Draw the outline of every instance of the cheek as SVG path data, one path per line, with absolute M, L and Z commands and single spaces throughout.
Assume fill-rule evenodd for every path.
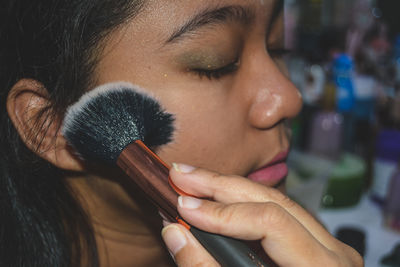
M 162 148 L 161 152 L 164 152 L 160 156 L 167 161 L 177 161 L 201 167 L 213 168 L 214 163 L 220 162 L 220 159 L 231 142 L 233 144 L 234 136 L 229 134 L 225 134 L 227 126 L 221 120 L 215 119 L 221 115 L 213 113 L 214 116 L 203 110 L 196 109 L 195 107 L 188 107 L 186 110 L 183 106 L 181 110 L 175 113 L 176 120 L 175 124 L 174 141 Z
M 196 101 L 183 99 L 181 94 L 181 101 L 175 101 L 166 103 L 167 110 L 175 114 L 176 120 L 175 125 L 174 140 L 169 144 L 161 148 L 158 153 L 167 163 L 176 162 L 180 162 L 218 171 L 222 171 L 226 169 L 232 170 L 227 165 L 236 157 L 240 156 L 238 152 L 241 150 L 237 141 L 243 134 L 244 129 L 239 116 L 232 116 L 231 111 L 224 107 L 226 104 L 220 101 L 215 101 L 215 98 L 211 98 L 203 99 L 198 96 L 190 99 L 196 99 Z M 228 163 L 227 157 L 230 159 Z

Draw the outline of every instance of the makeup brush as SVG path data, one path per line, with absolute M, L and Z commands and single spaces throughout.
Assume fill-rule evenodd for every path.
M 239 240 L 206 232 L 189 225 L 181 218 L 176 209 L 178 193 L 185 194 L 173 185 L 169 178 L 169 166 L 147 147 L 154 148 L 168 143 L 172 140 L 173 132 L 173 116 L 162 109 L 158 102 L 153 98 L 147 95 L 143 91 L 129 83 L 110 83 L 96 88 L 83 95 L 79 101 L 68 108 L 62 127 L 62 133 L 69 143 L 83 159 L 101 163 L 116 164 L 144 191 L 149 198 L 168 219 L 173 222 L 179 222 L 187 228 L 222 266 L 268 266 L 245 243 Z

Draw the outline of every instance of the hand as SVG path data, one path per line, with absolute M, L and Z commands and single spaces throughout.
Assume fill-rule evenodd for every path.
M 242 177 L 234 176 L 226 176 L 201 169 L 195 169 L 186 165 L 179 164 L 174 166 L 170 172 L 171 179 L 180 189 L 196 197 L 179 197 L 178 211 L 187 222 L 202 230 L 244 240 L 259 240 L 266 254 L 279 266 L 363 266 L 363 261 L 361 257 L 355 250 L 336 239 L 304 209 L 276 189 L 263 186 Z M 187 229 L 178 224 L 170 224 L 161 231 L 163 238 L 178 266 L 218 266 L 218 264 L 198 242 Z

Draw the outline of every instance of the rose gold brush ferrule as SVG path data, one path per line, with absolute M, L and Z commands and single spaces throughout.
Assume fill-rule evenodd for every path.
M 170 185 L 169 182 L 169 167 L 142 142 L 139 140 L 132 143 L 125 148 L 117 159 L 117 164 L 149 197 L 152 202 L 157 206 L 170 221 L 176 221 L 179 216 L 176 208 L 178 203 L 178 195 Z

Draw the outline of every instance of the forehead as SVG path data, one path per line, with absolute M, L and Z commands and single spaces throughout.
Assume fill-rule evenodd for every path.
M 135 17 L 130 25 L 129 29 L 137 34 L 153 35 L 153 38 L 161 39 L 165 39 L 180 28 L 196 16 L 209 11 L 220 9 L 227 7 L 239 7 L 247 10 L 255 24 L 261 24 L 266 25 L 268 20 L 276 11 L 277 7 L 282 6 L 282 0 L 148 0 L 145 4 L 141 12 Z
M 269 15 L 273 12 L 273 8 L 279 4 L 282 4 L 283 0 L 149 0 L 145 5 L 142 13 L 137 17 L 139 18 L 157 23 L 158 22 L 165 27 L 171 26 L 175 24 L 191 18 L 194 15 L 203 11 L 215 9 L 230 6 L 240 6 L 248 9 L 254 11 L 254 15 L 261 18 Z
M 180 8 L 184 12 L 188 8 L 199 8 L 209 6 L 213 6 L 236 5 L 245 5 L 264 6 L 273 5 L 277 2 L 284 2 L 280 0 L 147 0 L 145 6 L 149 8 L 156 7 L 163 7 L 161 6 L 167 7 L 176 6 Z
M 171 55 L 187 49 L 191 46 L 220 46 L 221 44 L 214 41 L 225 39 L 233 42 L 232 38 L 228 38 L 229 34 L 232 30 L 232 24 L 229 31 L 221 27 L 215 27 L 214 30 L 204 32 L 207 34 L 200 34 L 198 39 L 186 38 L 184 42 L 178 43 L 178 45 L 165 45 L 172 36 L 181 29 L 196 16 L 205 12 L 233 6 L 251 10 L 253 18 L 250 27 L 246 27 L 245 31 L 249 30 L 264 38 L 269 26 L 269 22 L 273 17 L 276 7 L 283 3 L 279 0 L 164 0 L 148 0 L 140 13 L 117 30 L 111 33 L 105 41 L 105 45 L 100 54 L 97 69 L 102 72 L 97 75 L 100 83 L 102 78 L 107 77 L 107 68 L 120 66 L 119 69 L 127 71 L 136 68 L 135 77 L 142 75 L 145 69 L 144 65 L 153 70 L 160 62 L 160 60 L 169 61 Z M 281 34 L 273 34 L 273 32 L 281 32 L 279 27 L 275 27 L 270 34 L 274 38 L 278 40 L 281 38 Z

